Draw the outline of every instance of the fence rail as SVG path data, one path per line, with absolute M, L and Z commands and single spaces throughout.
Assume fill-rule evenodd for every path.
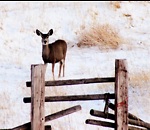
M 76 79 L 64 80 L 50 81 L 45 81 L 45 85 L 46 87 L 57 86 L 70 85 L 85 84 L 98 83 L 102 83 L 115 82 L 115 78 L 114 77 L 110 77 L 104 78 L 106 77 L 102 78 L 96 78 L 82 79 Z M 27 87 L 31 87 L 31 82 L 29 81 L 27 81 L 26 84 Z
M 49 97 L 45 97 L 45 102 L 59 102 L 62 101 L 60 102 L 65 101 L 80 101 L 95 100 L 104 100 L 105 98 L 105 94 L 95 94 L 91 95 L 81 95 L 67 96 L 57 96 Z M 24 103 L 31 103 L 31 98 L 30 97 L 26 97 L 23 99 Z M 109 94 L 109 99 L 115 99 L 115 94 Z
M 62 117 L 70 114 L 78 111 L 81 110 L 81 106 L 80 105 L 76 105 L 76 106 L 71 107 L 60 111 L 52 114 L 51 115 L 47 115 L 45 118 L 45 122 L 49 121 Z M 10 130 L 31 130 L 31 122 L 27 122 L 29 123 L 26 123 L 17 127 L 16 127 Z M 51 126 L 45 126 L 45 130 L 51 129 Z

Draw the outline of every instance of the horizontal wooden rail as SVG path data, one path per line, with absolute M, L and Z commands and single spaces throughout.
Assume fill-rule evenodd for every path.
M 148 128 L 146 129 L 150 130 L 150 124 L 145 122 L 131 119 L 129 119 L 129 124 L 130 124 L 143 127 Z
M 108 119 L 115 120 L 115 115 L 113 114 L 108 113 L 107 116 L 107 117 L 105 116 L 107 115 L 103 112 L 91 109 L 90 112 L 90 114 L 97 117 L 107 118 Z M 128 124 L 134 125 L 147 128 L 150 129 L 150 124 L 143 121 L 142 121 L 131 119 L 128 118 Z
M 105 99 L 105 94 L 96 94 L 92 95 L 82 95 L 68 96 L 57 96 L 49 97 L 45 97 L 45 102 L 52 102 L 67 101 L 81 101 L 85 100 L 83 101 L 88 100 L 101 100 Z M 30 97 L 26 97 L 23 99 L 24 103 L 31 103 L 31 98 Z M 109 99 L 115 99 L 115 94 L 109 94 Z
M 131 119 L 137 120 L 140 121 L 144 121 L 134 115 L 130 113 L 128 113 L 128 118 Z M 109 103 L 108 106 L 110 109 L 115 110 L 115 105 L 111 103 Z
M 46 125 L 45 128 L 45 130 L 52 130 L 51 126 L 50 125 Z
M 61 117 L 72 113 L 77 111 L 81 110 L 81 106 L 79 105 L 77 105 L 70 108 L 66 109 L 65 109 L 61 111 L 54 113 L 45 117 L 45 122 L 53 120 Z M 31 122 L 27 122 L 29 123 L 26 123 L 20 126 L 16 127 L 10 130 L 30 130 L 31 128 Z M 45 130 L 47 129 L 48 130 L 50 129 L 50 126 L 45 126 Z
M 113 114 L 107 113 L 107 115 L 103 112 L 91 109 L 90 112 L 91 115 L 93 116 L 105 118 L 113 120 L 115 120 L 115 115 Z
M 105 127 L 115 128 L 115 123 L 107 122 L 98 120 L 88 119 L 86 120 L 86 124 L 97 125 Z M 128 126 L 128 130 L 147 130 L 147 129 L 135 127 L 133 126 Z
M 115 82 L 115 78 L 114 77 L 110 77 L 108 78 L 96 78 L 82 79 L 78 79 L 64 80 L 49 81 L 45 81 L 45 86 L 56 86 L 71 85 L 83 84 L 98 83 L 104 83 L 111 82 Z M 31 81 L 27 81 L 26 84 L 27 87 L 31 87 Z
M 87 124 L 98 125 L 106 127 L 115 128 L 115 123 L 112 123 L 98 120 L 88 119 L 87 119 L 85 123 Z
M 140 126 L 140 128 L 132 126 L 128 126 L 128 130 L 147 130 L 149 129 L 141 128 Z
M 10 129 L 5 129 L 8 130 L 31 130 L 31 122 L 27 123 L 23 125 Z M 51 130 L 51 126 L 49 125 L 50 126 L 45 126 L 45 130 Z M 3 129 L 1 130 L 6 130 L 4 129 Z

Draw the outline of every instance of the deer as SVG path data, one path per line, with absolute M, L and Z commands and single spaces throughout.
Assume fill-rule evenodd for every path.
M 49 43 L 49 35 L 50 37 L 53 33 L 53 29 L 51 29 L 47 32 L 49 33 L 43 33 L 37 29 L 36 30 L 36 34 L 42 38 L 41 40 L 42 44 L 42 58 L 44 62 L 44 63 L 47 67 L 48 62 L 49 63 L 53 64 L 52 65 L 52 70 L 53 80 L 55 80 L 54 71 L 55 63 L 60 63 L 59 70 L 58 79 L 61 75 L 61 70 L 63 66 L 63 78 L 65 75 L 65 63 L 67 48 L 67 44 L 65 40 L 59 39 L 51 43 Z

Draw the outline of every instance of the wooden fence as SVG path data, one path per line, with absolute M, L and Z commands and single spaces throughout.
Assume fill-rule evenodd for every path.
M 99 111 L 91 109 L 90 114 L 93 116 L 114 120 L 114 123 L 97 120 L 87 119 L 85 122 L 86 124 L 97 125 L 114 128 L 116 130 L 129 130 L 127 129 L 137 130 L 141 129 L 142 130 L 142 128 L 135 127 L 133 126 L 129 126 L 129 124 L 144 127 L 150 129 L 149 124 L 145 122 L 133 115 L 129 113 L 128 112 L 128 76 L 127 63 L 126 59 L 116 59 L 115 62 L 115 77 L 100 78 L 78 79 L 67 80 L 49 81 L 45 81 L 45 73 L 46 69 L 44 65 L 43 64 L 31 65 L 31 83 L 30 81 L 26 82 L 27 87 L 31 87 L 31 97 L 26 97 L 22 100 L 26 103 L 31 103 L 31 122 L 24 124 L 13 129 L 14 130 L 30 130 L 28 129 L 35 130 L 50 130 L 52 126 L 46 126 L 44 125 L 46 121 L 49 121 L 70 114 L 79 110 L 81 110 L 81 106 L 79 105 L 61 111 L 50 115 L 45 117 L 44 110 L 44 103 L 46 102 L 75 101 L 98 100 L 105 100 L 106 102 L 104 110 L 104 112 Z M 102 94 L 84 95 L 62 96 L 55 96 L 45 97 L 45 87 L 61 86 L 72 85 L 82 84 L 101 83 L 108 83 L 106 82 L 111 82 L 115 84 L 114 91 L 115 92 L 111 94 L 109 93 Z M 115 99 L 115 104 L 111 104 L 108 99 Z M 114 114 L 109 113 L 108 110 L 109 108 L 114 110 Z M 141 122 L 139 123 L 136 122 Z

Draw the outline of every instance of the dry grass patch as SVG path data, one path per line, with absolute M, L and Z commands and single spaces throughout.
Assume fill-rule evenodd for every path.
M 97 24 L 96 25 L 89 27 L 91 28 L 86 29 L 86 28 L 82 31 L 81 32 L 79 38 L 79 42 L 77 43 L 78 47 L 85 46 L 98 46 L 101 50 L 116 49 L 123 43 L 123 39 L 117 32 L 117 30 L 108 24 L 103 25 Z
M 146 71 L 140 71 L 142 72 L 137 72 L 133 74 L 130 74 L 129 79 L 130 77 L 130 81 L 129 81 L 131 85 L 136 86 L 141 86 L 141 87 L 146 85 L 146 84 L 150 83 L 150 71 L 144 72 Z
M 120 3 L 122 2 L 119 1 L 111 1 L 110 4 L 116 9 L 122 8 L 121 7 Z

